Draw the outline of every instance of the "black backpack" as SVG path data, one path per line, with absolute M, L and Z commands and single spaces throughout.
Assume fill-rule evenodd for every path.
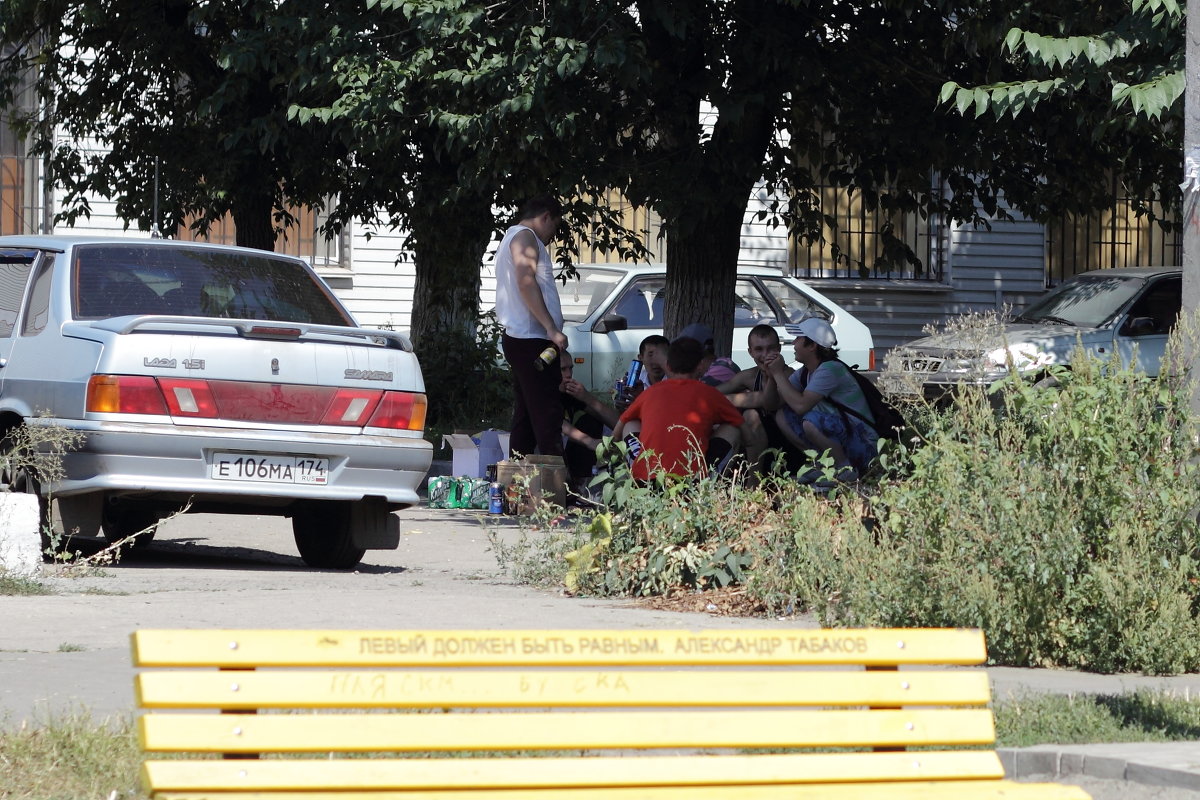
M 854 409 L 828 397 L 823 398 L 844 415 L 851 414 L 869 424 L 881 438 L 899 441 L 907 424 L 903 416 L 894 406 L 887 402 L 875 384 L 868 378 L 860 373 L 856 367 L 847 364 L 839 359 L 833 359 L 846 367 L 851 376 L 856 380 L 863 393 L 870 411 L 874 419 L 873 423 Z M 806 368 L 801 379 L 801 392 L 806 388 L 809 376 Z

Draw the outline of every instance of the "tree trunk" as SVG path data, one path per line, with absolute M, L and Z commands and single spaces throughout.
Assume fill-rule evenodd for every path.
M 232 205 L 232 215 L 236 231 L 236 245 L 270 251 L 274 251 L 275 239 L 273 216 L 275 208 L 273 193 L 242 194 Z
M 724 113 L 718 117 L 710 144 L 702 147 L 698 157 L 700 181 L 723 188 L 719 195 L 696 194 L 672 208 L 678 209 L 678 218 L 664 220 L 667 237 L 667 273 L 665 307 L 666 334 L 669 338 L 688 323 L 703 322 L 713 329 L 717 355 L 729 356 L 732 350 L 735 286 L 745 212 L 753 186 L 760 177 L 768 143 L 774 127 L 773 114 L 760 102 L 731 115 L 734 121 L 727 121 Z
M 734 305 L 734 285 L 736 279 L 742 222 L 747 198 L 731 196 L 729 201 L 718 208 L 708 204 L 692 211 L 701 216 L 691 218 L 699 224 L 685 226 L 688 232 L 672 235 L 678 228 L 667 221 L 667 272 L 665 306 L 666 335 L 671 339 L 682 328 L 693 322 L 703 322 L 712 327 L 717 354 L 727 356 L 731 353 Z
M 418 352 L 422 352 L 427 344 L 434 349 L 442 331 L 452 331 L 473 336 L 479 316 L 480 273 L 485 252 L 493 230 L 494 221 L 490 199 L 466 198 L 441 207 L 436 216 L 426 219 L 423 225 L 415 219 L 412 241 L 416 270 L 416 277 L 410 335 Z

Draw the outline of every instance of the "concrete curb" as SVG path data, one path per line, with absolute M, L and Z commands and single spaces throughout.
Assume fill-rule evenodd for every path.
M 1177 788 L 1200 792 L 1200 742 L 1156 742 L 1079 745 L 1041 745 L 1025 748 L 1000 748 L 998 752 L 1007 776 L 1013 778 L 1040 776 L 1058 777 L 1068 775 L 1083 775 L 1096 778 L 1129 781 L 1149 785 Z

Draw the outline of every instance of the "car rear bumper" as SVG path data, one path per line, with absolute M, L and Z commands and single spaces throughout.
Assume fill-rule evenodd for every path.
M 410 436 L 390 436 L 170 425 L 166 426 L 106 422 L 55 420 L 59 424 L 86 434 L 84 446 L 63 456 L 64 478 L 48 487 L 59 498 L 99 491 L 167 493 L 194 495 L 198 501 L 230 501 L 253 504 L 253 497 L 262 497 L 266 506 L 289 500 L 359 500 L 365 497 L 378 497 L 393 505 L 412 505 L 418 503 L 417 490 L 432 462 L 432 445 L 415 433 Z M 212 478 L 213 455 L 219 453 L 277 456 L 303 456 L 329 459 L 328 482 L 319 485 L 260 481 L 222 480 Z

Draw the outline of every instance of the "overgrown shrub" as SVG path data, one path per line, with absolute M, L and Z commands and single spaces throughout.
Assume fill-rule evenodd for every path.
M 1154 379 L 1079 352 L 1051 384 L 1035 386 L 1013 377 L 991 391 L 963 391 L 947 408 L 910 408 L 917 439 L 887 451 L 885 474 L 876 486 L 822 496 L 777 476 L 752 489 L 734 482 L 706 480 L 638 487 L 617 462 L 604 485 L 603 511 L 533 536 L 501 554 L 503 563 L 582 593 L 636 596 L 741 583 L 767 613 L 813 611 L 826 626 L 970 626 L 984 629 L 993 661 L 1015 665 L 1061 665 L 1099 671 L 1183 672 L 1200 669 L 1200 485 L 1196 461 L 1197 427 L 1188 407 L 1191 389 L 1168 374 Z M 1166 363 L 1179 363 L 1177 352 L 1170 352 Z
M 877 572 L 876 583 L 891 584 L 884 592 L 857 592 L 834 610 L 831 620 L 842 624 L 982 626 L 989 635 L 991 656 L 1004 663 L 1069 665 L 1101 671 L 1175 672 L 1200 666 L 1197 577 L 1200 546 L 1195 517 L 1200 498 L 1194 455 L 1196 429 L 1187 408 L 1188 392 L 1165 377 L 1155 380 L 1121 367 L 1119 360 L 1101 361 L 1077 352 L 1072 369 L 1058 372 L 1055 387 L 1035 387 L 1014 378 L 1003 382 L 990 399 L 979 392 L 963 393 L 926 433 L 926 444 L 912 453 L 907 477 L 883 483 L 871 506 L 876 517 L 877 550 L 892 554 Z M 921 594 L 905 591 L 915 578 L 925 589 Z

